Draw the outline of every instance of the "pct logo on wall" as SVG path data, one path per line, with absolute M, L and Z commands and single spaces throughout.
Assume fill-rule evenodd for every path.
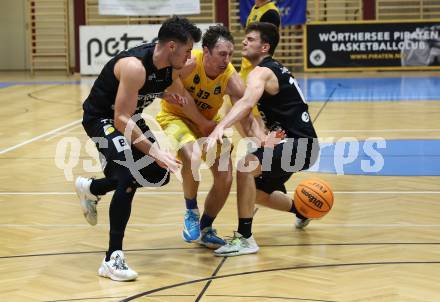
M 160 25 L 155 26 L 145 25 L 139 26 L 80 26 L 80 74 L 95 75 L 99 74 L 103 67 L 111 58 L 121 51 L 133 47 L 142 43 L 151 42 L 156 36 Z
M 136 46 L 140 44 L 153 42 L 156 38 L 161 25 L 123 25 L 101 26 L 80 26 L 80 73 L 86 75 L 98 75 L 104 66 L 110 59 L 121 51 Z M 204 32 L 211 24 L 196 24 Z M 196 44 L 193 48 L 197 48 Z

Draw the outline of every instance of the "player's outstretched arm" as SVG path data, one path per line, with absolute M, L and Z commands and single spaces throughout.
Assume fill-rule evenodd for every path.
M 244 83 L 240 76 L 235 72 L 230 78 L 228 82 L 227 88 L 225 94 L 229 95 L 233 104 L 243 97 L 246 88 Z M 263 129 L 261 129 L 253 114 L 249 113 L 247 117 L 244 118 L 239 121 L 247 137 L 256 137 L 261 141 L 265 133 Z
M 222 142 L 222 140 L 224 129 L 231 126 L 242 119 L 248 116 L 251 111 L 263 94 L 266 83 L 270 78 L 270 69 L 257 67 L 248 75 L 247 84 L 243 97 L 236 101 L 229 112 L 221 121 L 214 130 L 209 137 L 208 148 L 213 147 L 216 141 Z

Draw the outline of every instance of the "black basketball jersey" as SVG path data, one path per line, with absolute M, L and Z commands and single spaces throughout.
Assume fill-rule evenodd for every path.
M 119 59 L 127 57 L 135 57 L 141 59 L 146 71 L 146 79 L 144 85 L 138 92 L 137 107 L 135 113 L 141 113 L 143 109 L 153 102 L 154 99 L 172 83 L 172 67 L 166 67 L 159 70 L 154 66 L 153 61 L 154 43 L 148 43 L 120 52 L 107 63 L 94 83 L 90 93 L 83 105 L 84 113 L 84 122 L 98 118 L 103 118 L 114 119 L 114 106 L 119 83 L 114 74 L 114 66 Z
M 265 91 L 258 102 L 258 108 L 268 130 L 284 130 L 289 138 L 316 138 L 317 136 L 308 112 L 308 106 L 304 101 L 302 93 L 296 81 L 290 71 L 280 63 L 271 57 L 267 57 L 257 66 L 269 68 L 277 77 L 279 86 L 279 93 L 275 95 L 270 95 Z

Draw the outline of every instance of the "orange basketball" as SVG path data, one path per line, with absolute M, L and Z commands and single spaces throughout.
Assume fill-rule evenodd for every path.
M 305 217 L 310 218 L 320 218 L 327 214 L 331 209 L 333 205 L 334 198 L 332 190 L 328 183 L 318 178 L 303 180 L 297 187 L 294 194 L 294 202 L 295 206 L 299 213 Z

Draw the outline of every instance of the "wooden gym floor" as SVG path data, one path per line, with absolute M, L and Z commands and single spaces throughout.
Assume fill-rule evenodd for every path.
M 226 258 L 214 257 L 210 250 L 182 241 L 181 232 L 184 207 L 180 182 L 174 177 L 169 185 L 160 189 L 140 189 L 136 195 L 124 245 L 128 262 L 140 274 L 136 282 L 120 283 L 98 277 L 97 271 L 107 246 L 109 194 L 99 204 L 98 226 L 90 227 L 82 217 L 72 181 L 77 175 L 101 176 L 97 163 L 92 158 L 94 148 L 86 149 L 87 138 L 80 123 L 82 102 L 88 93 L 93 79 L 50 75 L 29 76 L 23 73 L 0 73 L 0 297 L 0 301 L 281 301 L 333 301 L 338 302 L 361 301 L 440 301 L 440 178 L 434 175 L 378 175 L 302 172 L 292 177 L 287 186 L 291 192 L 301 180 L 314 176 L 324 179 L 332 185 L 335 192 L 335 208 L 323 219 L 313 222 L 303 231 L 293 229 L 293 214 L 259 208 L 254 220 L 254 235 L 261 248 L 259 254 Z M 380 102 L 323 100 L 310 103 L 310 111 L 322 141 L 335 141 L 345 137 L 349 140 L 381 137 L 388 141 L 420 141 L 435 142 L 440 139 L 440 92 L 437 98 L 426 100 L 393 100 Z M 235 184 L 225 207 L 214 224 L 221 236 L 230 236 L 237 225 Z M 203 169 L 199 197 L 201 206 L 211 183 L 210 174 Z M 370 78 L 400 77 L 400 73 L 376 73 L 365 75 Z M 430 152 L 434 170 L 438 169 L 439 149 Z M 414 77 L 439 77 L 440 73 L 414 73 Z M 345 76 L 320 74 L 309 78 L 341 78 Z M 157 101 L 145 113 L 154 114 L 158 109 Z M 395 171 L 408 171 L 403 166 Z

